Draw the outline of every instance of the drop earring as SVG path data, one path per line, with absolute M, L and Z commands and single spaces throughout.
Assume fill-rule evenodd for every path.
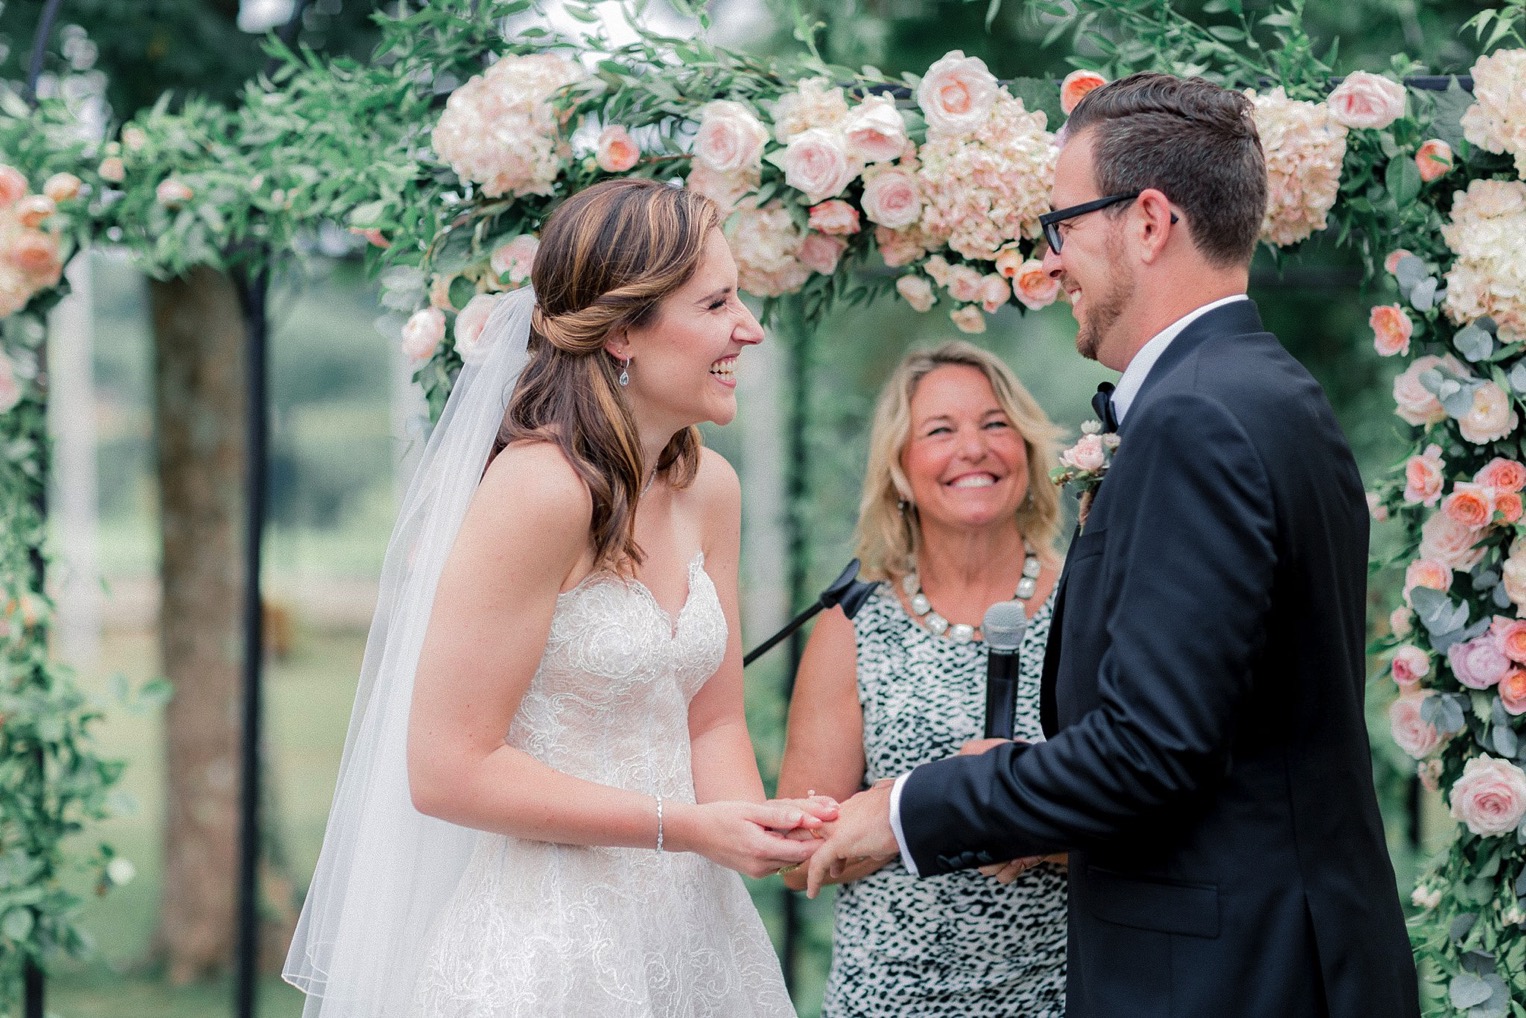
M 622 387 L 628 386 L 630 380 L 628 368 L 632 359 L 628 357 L 623 360 L 622 370 L 618 378 L 618 384 Z

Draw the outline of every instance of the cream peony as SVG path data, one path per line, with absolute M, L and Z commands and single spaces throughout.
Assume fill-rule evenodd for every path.
M 1338 122 L 1349 128 L 1377 129 L 1386 127 L 1404 115 L 1407 96 L 1403 85 L 1385 77 L 1362 71 L 1356 71 L 1347 76 L 1329 95 L 1328 102 L 1332 114 Z
M 1296 243 L 1325 228 L 1328 214 L 1338 196 L 1341 168 L 1346 148 L 1347 128 L 1341 124 L 1326 105 L 1290 100 L 1280 86 L 1261 96 L 1251 91 L 1256 126 L 1263 145 L 1268 178 L 1268 204 L 1260 238 L 1273 245 L 1284 246 Z
M 1501 341 L 1511 342 L 1526 339 L 1526 183 L 1477 179 L 1454 197 L 1450 222 L 1441 227 L 1442 236 L 1457 258 L 1444 279 L 1447 287 L 1443 310 L 1454 323 L 1467 324 L 1487 315 L 1497 324 Z
M 771 107 L 775 139 L 785 145 L 794 137 L 809 130 L 821 128 L 839 131 L 849 118 L 849 110 L 842 88 L 834 86 L 827 77 L 816 77 L 801 80 L 794 91 L 783 94 Z
M 778 296 L 800 290 L 812 272 L 798 257 L 806 234 L 795 222 L 782 202 L 776 199 L 761 207 L 743 206 L 727 225 L 728 239 L 737 264 L 741 289 L 760 297 Z
M 1526 49 L 1502 50 L 1480 58 L 1472 67 L 1474 104 L 1465 111 L 1461 121 L 1467 141 L 1488 151 L 1513 156 L 1518 176 L 1526 180 Z
M 1514 764 L 1488 755 L 1483 755 L 1466 761 L 1462 775 L 1453 785 L 1449 794 L 1452 818 L 1464 822 L 1473 834 L 1485 837 L 1513 834 L 1526 814 L 1526 774 Z

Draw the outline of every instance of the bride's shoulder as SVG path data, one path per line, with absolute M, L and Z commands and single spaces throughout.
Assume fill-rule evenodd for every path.
M 592 498 L 587 485 L 557 445 L 543 441 L 516 441 L 505 447 L 488 466 L 478 490 L 480 500 L 493 504 L 512 508 L 516 515 L 531 517 L 543 515 L 570 521 L 576 512 L 585 530 L 592 513 Z
M 739 512 L 741 503 L 740 482 L 735 470 L 722 455 L 709 448 L 702 448 L 698 468 L 694 479 L 688 489 L 688 496 L 703 509 L 709 512 L 716 512 L 734 508 Z

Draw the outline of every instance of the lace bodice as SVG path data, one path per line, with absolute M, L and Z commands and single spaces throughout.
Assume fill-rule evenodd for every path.
M 432 939 L 412 1013 L 425 1018 L 788 1018 L 794 1015 L 769 939 L 739 877 L 699 856 L 642 849 L 567 846 L 484 833 Z M 598 572 L 558 597 L 543 657 L 507 734 L 507 742 L 559 771 L 596 782 L 677 800 L 694 801 L 688 722 L 688 703 L 721 664 L 727 646 L 727 623 L 700 554 L 688 566 L 689 592 L 676 617 L 670 617 L 641 582 Z

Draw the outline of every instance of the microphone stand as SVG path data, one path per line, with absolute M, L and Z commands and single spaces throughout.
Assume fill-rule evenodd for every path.
M 857 579 L 861 561 L 854 557 L 841 573 L 821 594 L 816 602 L 795 616 L 780 630 L 744 656 L 744 667 L 768 651 L 825 608 L 840 606 L 851 621 L 878 584 Z

